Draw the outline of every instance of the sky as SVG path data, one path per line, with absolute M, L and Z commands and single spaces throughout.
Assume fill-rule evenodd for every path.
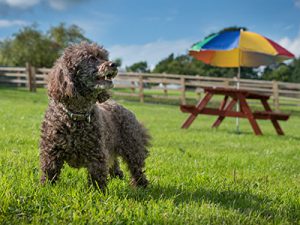
M 68 25 L 75 24 L 82 28 L 86 37 L 103 46 L 110 52 L 110 59 L 122 58 L 122 67 L 128 66 L 140 61 L 147 61 L 148 65 L 152 68 L 161 60 L 173 53 L 177 55 L 186 54 L 192 44 L 203 39 L 205 36 L 229 26 L 241 26 L 246 27 L 251 31 L 259 33 L 277 42 L 299 57 L 300 53 L 300 0 L 199 0 L 88 0 L 0 0 L 0 40 L 11 37 L 24 26 L 36 24 L 41 31 L 46 32 L 51 26 L 56 26 L 62 22 Z

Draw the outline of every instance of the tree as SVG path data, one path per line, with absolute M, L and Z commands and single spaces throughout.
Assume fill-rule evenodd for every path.
M 1 65 L 16 66 L 24 66 L 28 62 L 34 65 L 41 67 L 47 67 L 52 66 L 52 64 L 57 57 L 57 49 L 50 40 L 46 37 L 34 26 L 29 26 L 21 29 L 18 33 L 14 34 L 13 39 L 7 39 L 1 43 L 0 56 L 1 54 Z
M 38 29 L 36 25 L 28 26 L 21 28 L 12 38 L 8 38 L 0 42 L 0 65 L 7 66 L 24 66 L 27 62 L 37 67 L 52 67 L 53 63 L 59 56 L 61 51 L 70 44 L 77 43 L 83 41 L 88 41 L 90 40 L 83 36 L 83 32 L 80 28 L 74 25 L 67 27 L 63 24 L 58 25 L 60 26 L 53 27 L 45 34 Z
M 284 81 L 286 82 L 291 81 L 292 67 L 292 66 L 287 65 L 283 63 L 279 65 L 275 67 L 275 66 L 272 67 L 270 66 L 265 69 L 263 75 L 262 74 L 262 79 L 267 80 L 271 80 Z
M 118 67 L 120 68 L 122 64 L 122 59 L 121 58 L 117 58 L 113 60 L 114 62 L 117 66 Z
M 10 39 L 6 39 L 0 42 L 0 65 L 3 65 L 12 66 L 12 65 L 13 54 L 11 50 L 12 46 L 12 41 Z
M 126 71 L 129 72 L 145 73 L 149 73 L 150 72 L 150 68 L 149 70 L 148 65 L 146 61 L 142 61 L 135 63 L 132 65 L 128 67 L 126 67 Z
M 65 48 L 71 44 L 79 43 L 83 41 L 91 42 L 89 39 L 84 36 L 83 31 L 81 28 L 75 25 L 72 25 L 68 27 L 63 23 L 60 23 L 59 25 L 55 27 L 51 27 L 49 31 L 48 30 L 48 35 L 50 40 L 58 45 L 60 49 L 64 49 Z
M 177 74 L 190 75 L 194 75 L 201 74 L 203 71 L 204 63 L 197 61 L 191 57 L 187 55 L 180 55 L 174 58 L 174 54 L 170 54 L 168 57 L 160 61 L 155 67 L 153 71 L 155 73 L 162 73 Z
M 209 37 L 218 33 L 221 33 L 227 31 L 237 31 L 241 30 L 246 31 L 249 29 L 245 27 L 234 26 L 230 26 L 232 27 L 228 27 L 223 29 L 216 33 L 212 33 L 205 37 L 204 39 L 208 38 Z
M 274 80 L 288 82 L 300 82 L 300 58 L 296 59 L 294 59 L 293 62 L 288 64 L 282 63 L 276 66 L 276 64 L 274 67 L 274 65 L 266 67 L 262 75 L 262 79 L 267 80 Z
M 300 82 L 300 56 L 299 58 L 294 60 L 293 65 L 293 70 L 291 74 L 291 81 L 294 82 Z

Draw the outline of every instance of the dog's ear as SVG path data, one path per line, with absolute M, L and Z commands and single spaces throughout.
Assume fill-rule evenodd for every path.
M 59 64 L 58 62 L 52 69 L 49 74 L 48 83 L 48 94 L 52 99 L 60 101 L 64 98 L 74 96 L 75 91 L 74 88 L 74 84 L 68 71 L 63 70 Z
M 104 91 L 99 94 L 98 93 L 97 99 L 99 103 L 102 103 L 106 101 L 111 97 L 110 93 L 105 90 L 106 91 Z

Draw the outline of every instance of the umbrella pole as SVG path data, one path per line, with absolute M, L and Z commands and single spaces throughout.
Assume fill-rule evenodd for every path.
M 237 80 L 237 89 L 240 89 L 240 77 L 241 69 L 239 65 L 238 69 Z M 239 119 L 237 116 L 236 119 L 236 131 L 239 135 L 240 131 L 239 123 Z M 236 106 L 236 111 L 239 112 L 240 110 L 240 106 L 239 101 L 238 99 Z

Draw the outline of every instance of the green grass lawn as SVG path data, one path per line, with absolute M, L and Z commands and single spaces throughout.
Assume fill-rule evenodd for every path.
M 129 176 L 127 172 L 125 180 L 111 180 L 109 184 L 109 192 L 106 196 L 92 188 L 88 188 L 86 171 L 73 169 L 66 165 L 63 170 L 61 179 L 54 187 L 48 184 L 43 188 L 39 183 L 39 153 L 38 146 L 40 131 L 39 129 L 47 103 L 46 91 L 39 88 L 38 93 L 30 93 L 22 89 L 12 89 L 0 88 L 0 224 L 160 224 L 300 224 L 300 116 L 293 116 L 286 122 L 280 122 L 286 134 L 282 137 L 276 135 L 270 121 L 258 121 L 265 136 L 255 137 L 247 120 L 241 120 L 242 135 L 235 134 L 235 119 L 226 119 L 218 130 L 212 130 L 210 126 L 215 118 L 201 115 L 188 130 L 181 130 L 180 125 L 188 115 L 180 112 L 178 106 L 131 102 L 119 100 L 119 102 L 134 112 L 150 131 L 153 137 L 150 157 L 147 159 L 146 172 L 152 184 L 147 189 L 134 189 L 129 186 Z

